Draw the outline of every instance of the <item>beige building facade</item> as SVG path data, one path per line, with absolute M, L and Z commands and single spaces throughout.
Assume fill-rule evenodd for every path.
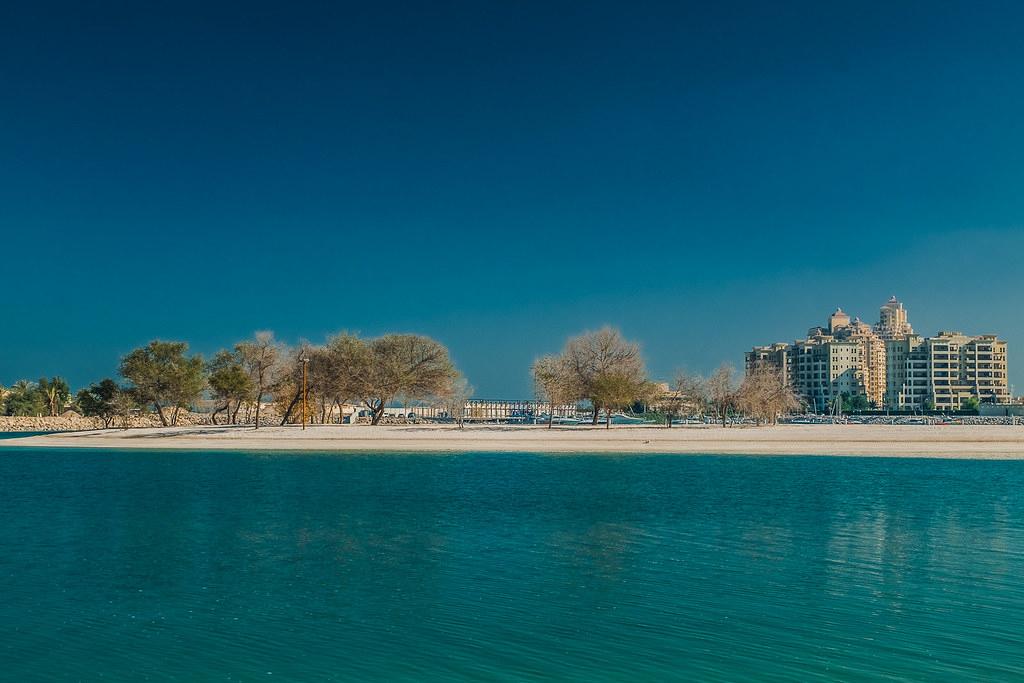
M 805 340 L 755 347 L 745 355 L 747 373 L 758 367 L 770 367 L 782 372 L 793 389 L 815 411 L 827 410 L 842 395 L 863 395 L 874 407 L 901 410 L 933 409 L 956 410 L 972 407 L 977 401 L 984 404 L 1010 403 L 1007 369 L 1007 343 L 993 335 L 970 336 L 955 332 L 941 332 L 929 339 L 913 333 L 905 306 L 894 297 L 880 307 L 879 322 L 872 326 L 837 309 L 828 319 L 826 327 L 811 328 Z
M 879 321 L 875 327 L 876 334 L 884 341 L 901 339 L 914 334 L 913 329 L 909 322 L 907 311 L 902 303 L 893 295 L 880 309 Z

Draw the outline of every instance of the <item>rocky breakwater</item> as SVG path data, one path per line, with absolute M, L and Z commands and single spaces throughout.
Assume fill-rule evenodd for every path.
M 105 427 L 103 420 L 97 417 L 85 417 L 71 411 L 60 416 L 17 416 L 0 416 L 0 432 L 53 432 L 101 429 Z M 143 414 L 130 417 L 126 428 L 161 427 L 160 417 L 154 414 Z M 210 418 L 208 414 L 182 412 L 178 417 L 178 424 L 185 426 L 210 424 Z M 119 417 L 114 419 L 110 427 L 115 428 L 125 428 L 124 420 Z

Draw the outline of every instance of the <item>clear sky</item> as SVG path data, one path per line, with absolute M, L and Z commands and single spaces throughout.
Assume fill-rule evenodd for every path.
M 481 396 L 528 396 L 528 367 L 535 355 L 559 349 L 565 336 L 609 322 L 643 343 L 651 373 L 667 378 L 678 366 L 707 371 L 725 359 L 739 365 L 751 344 L 795 339 L 839 306 L 872 322 L 889 295 L 900 295 L 918 332 L 998 333 L 1010 341 L 1011 382 L 1024 383 L 1017 350 L 1024 349 L 1020 268 L 1024 251 L 1024 6 L 1014 2 L 714 2 L 622 3 L 600 2 L 187 2 L 43 2 L 9 4 L 0 23 L 0 151 L 0 383 L 61 373 L 77 385 L 114 373 L 120 354 L 153 338 L 184 339 L 206 354 L 262 328 L 315 341 L 336 330 L 423 332 L 444 341 Z

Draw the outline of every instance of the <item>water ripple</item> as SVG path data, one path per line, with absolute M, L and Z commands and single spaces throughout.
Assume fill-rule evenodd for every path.
M 671 457 L 551 457 L 492 453 L 440 458 L 408 456 L 247 456 L 243 454 L 24 451 L 0 458 L 0 622 L 6 626 L 0 657 L 9 680 L 480 680 L 499 681 L 550 680 L 1004 680 L 1024 677 L 1024 463 L 816 458 Z

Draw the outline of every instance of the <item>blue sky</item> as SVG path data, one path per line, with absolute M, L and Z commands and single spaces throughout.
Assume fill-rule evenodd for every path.
M 1013 359 L 1024 338 L 1018 269 L 1024 249 L 1024 175 L 1023 8 L 1014 3 L 610 3 L 255 3 L 233 3 L 28 3 L 9 9 L 0 28 L 0 262 L 6 287 L 0 314 L 0 381 L 62 373 L 77 385 L 113 373 L 120 355 L 151 338 L 184 339 L 206 354 L 260 329 L 318 341 L 333 330 L 425 332 L 446 342 L 480 396 L 527 396 L 529 363 L 538 354 L 559 349 L 565 336 L 609 322 L 643 343 L 652 374 L 668 377 L 678 366 L 707 371 L 725 359 L 738 364 L 751 344 L 796 338 L 838 306 L 871 321 L 891 293 L 903 299 L 919 332 L 999 333 L 1010 341 L 1011 380 L 1024 381 Z

